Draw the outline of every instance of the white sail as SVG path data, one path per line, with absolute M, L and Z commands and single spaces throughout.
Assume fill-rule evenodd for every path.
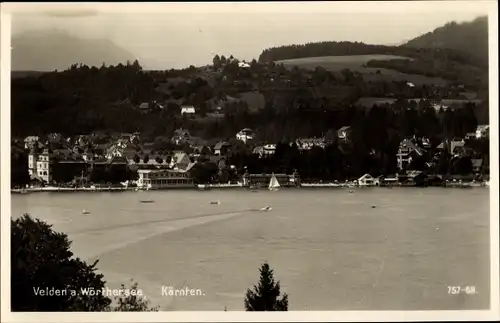
M 280 186 L 280 185 L 275 175 L 273 174 L 270 181 L 269 186 L 269 188 L 270 190 L 279 188 Z

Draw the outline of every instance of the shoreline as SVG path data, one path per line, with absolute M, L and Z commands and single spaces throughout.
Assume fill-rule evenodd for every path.
M 303 183 L 302 185 L 295 187 L 282 187 L 279 189 L 301 189 L 318 188 L 341 189 L 351 189 L 382 188 L 386 189 L 414 187 L 417 188 L 427 188 L 431 187 L 446 188 L 489 188 L 489 186 L 484 183 L 478 183 L 474 185 L 470 183 L 450 183 L 442 185 L 422 186 L 399 184 L 401 185 L 374 185 L 358 186 L 328 183 Z M 135 187 L 116 187 L 94 188 L 89 188 L 81 187 L 77 188 L 55 187 L 43 187 L 39 188 L 11 189 L 11 194 L 22 194 L 42 192 L 63 192 L 67 193 L 72 192 L 89 192 L 93 193 L 104 192 L 118 192 L 149 191 L 144 189 L 139 189 Z M 203 184 L 190 187 L 169 187 L 157 189 L 148 189 L 151 191 L 156 191 L 177 190 L 181 189 L 185 190 L 202 191 L 214 189 L 242 189 L 256 191 L 263 191 L 268 189 L 266 188 L 253 188 L 239 184 Z

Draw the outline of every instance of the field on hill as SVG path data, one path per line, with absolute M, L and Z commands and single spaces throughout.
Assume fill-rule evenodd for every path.
M 349 69 L 363 74 L 364 80 L 373 82 L 385 80 L 400 81 L 406 81 L 411 82 L 417 85 L 425 84 L 444 85 L 448 82 L 441 78 L 429 77 L 422 75 L 400 73 L 394 70 L 381 68 L 371 68 L 362 66 L 366 63 L 371 60 L 412 59 L 407 57 L 388 55 L 354 55 L 350 56 L 330 56 L 303 58 L 277 61 L 274 63 L 281 64 L 290 69 L 295 66 L 313 71 L 318 65 L 334 73 L 338 73 L 343 69 Z M 381 74 L 376 74 L 378 70 Z

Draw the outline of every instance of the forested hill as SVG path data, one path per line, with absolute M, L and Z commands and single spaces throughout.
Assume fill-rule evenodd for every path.
M 414 58 L 433 59 L 453 61 L 464 64 L 484 67 L 488 56 L 488 29 L 486 17 L 480 17 L 471 22 L 459 24 L 452 22 L 429 33 L 416 38 L 401 46 L 390 46 L 366 44 L 360 42 L 338 41 L 330 41 L 288 45 L 264 49 L 259 58 L 260 62 L 278 61 L 291 59 L 327 56 L 362 55 L 368 55 L 381 54 L 403 56 Z
M 464 52 L 481 60 L 486 63 L 488 62 L 488 20 L 486 16 L 481 16 L 470 22 L 459 23 L 451 22 L 432 31 L 407 42 L 404 46 L 415 48 L 442 48 L 458 50 Z
M 123 65 L 128 61 L 133 62 L 136 58 L 134 55 L 123 49 L 107 39 L 81 39 L 59 30 L 51 30 L 47 31 L 32 31 L 13 36 L 12 43 L 12 71 L 43 71 L 64 70 L 76 63 L 91 66 L 100 67 L 104 61 L 107 65 L 122 63 Z
M 259 62 L 264 62 L 311 57 L 332 56 L 355 55 L 386 54 L 394 54 L 394 47 L 378 45 L 371 45 L 360 42 L 355 42 L 343 41 L 339 42 L 333 41 L 323 41 L 325 42 L 320 42 L 301 44 L 297 44 L 274 47 L 268 49 L 264 49 L 259 58 Z
M 344 41 L 340 42 L 332 41 L 326 41 L 324 42 L 310 43 L 299 45 L 289 45 L 264 49 L 259 58 L 259 62 L 264 62 L 277 61 L 301 58 L 329 56 L 371 55 L 393 55 L 414 58 L 418 58 L 454 61 L 463 64 L 478 66 L 478 61 L 466 53 L 451 49 L 421 48 L 415 48 L 403 46 L 390 46 L 366 44 L 359 42 L 352 42 Z

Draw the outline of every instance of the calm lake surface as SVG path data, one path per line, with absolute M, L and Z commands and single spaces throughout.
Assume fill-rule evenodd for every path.
M 437 310 L 488 309 L 490 292 L 489 233 L 489 189 L 397 188 L 366 188 L 350 193 L 343 189 L 283 189 L 277 192 L 234 190 L 190 191 L 184 190 L 109 193 L 37 193 L 12 196 L 12 219 L 27 213 L 53 224 L 55 230 L 65 232 L 73 242 L 72 249 L 75 255 L 89 261 L 99 258 L 98 268 L 104 275 L 108 287 L 115 288 L 133 278 L 154 305 L 160 305 L 163 310 L 225 310 L 244 310 L 245 291 L 258 282 L 260 265 L 266 260 L 272 266 L 284 292 L 289 295 L 289 310 Z M 161 296 L 162 286 L 201 289 L 205 296 Z M 475 286 L 476 295 L 448 295 L 448 286 Z M 270 212 L 257 211 L 266 205 L 273 206 Z M 150 198 L 156 203 L 139 203 Z M 90 215 L 82 215 L 82 209 L 88 210 Z M 222 203 L 215 205 L 209 203 L 218 200 Z

